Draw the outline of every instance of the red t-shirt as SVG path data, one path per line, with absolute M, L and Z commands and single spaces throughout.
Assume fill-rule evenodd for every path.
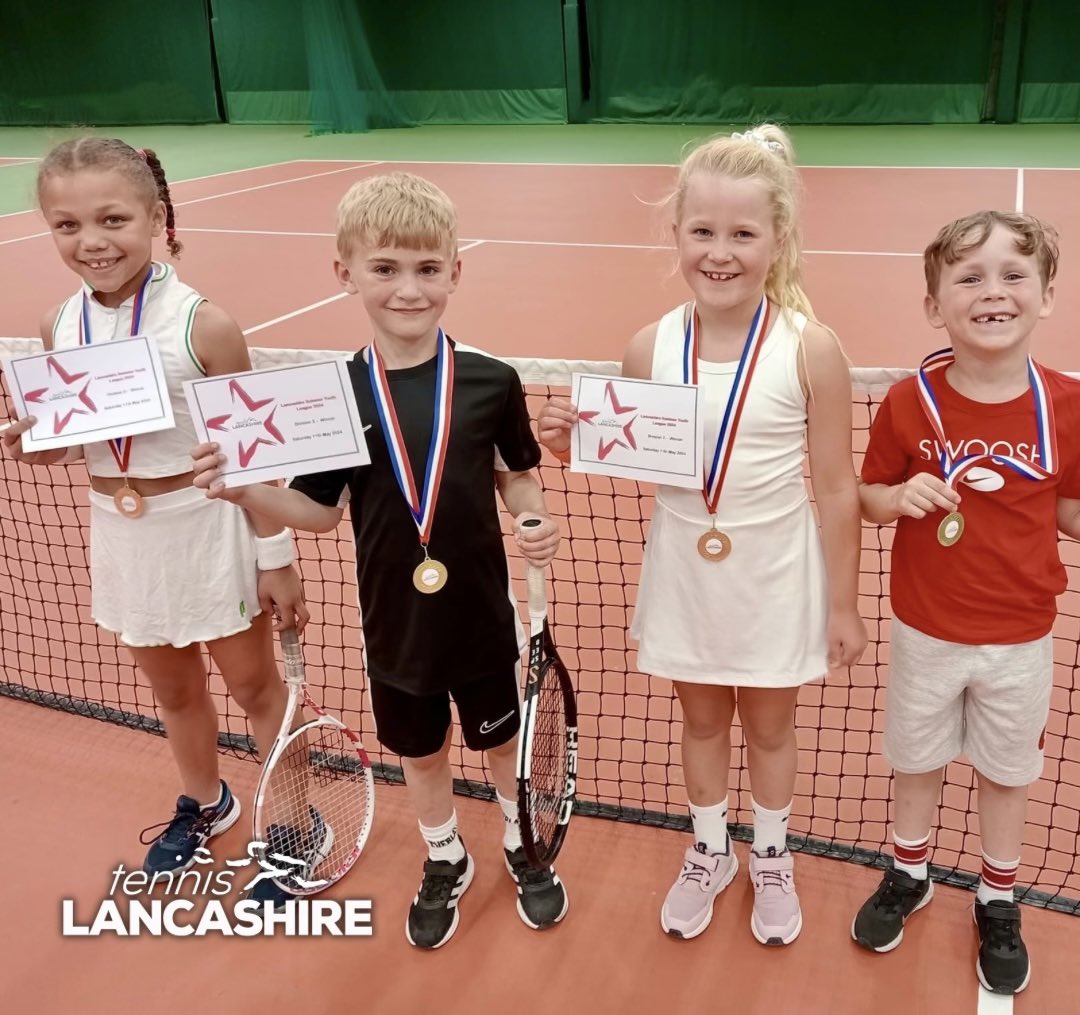
M 1080 498 L 1080 382 L 1044 367 L 1047 390 L 1053 401 L 1058 448 L 1058 467 L 1055 476 L 1035 482 L 989 460 L 976 465 L 958 484 L 965 527 L 961 540 L 949 548 L 938 543 L 937 530 L 945 514 L 940 508 L 921 520 L 903 516 L 898 520 L 892 552 L 891 596 L 893 612 L 901 621 L 937 639 L 970 644 L 1011 644 L 1039 639 L 1051 630 L 1057 612 L 1056 597 L 1067 588 L 1066 571 L 1059 558 L 1056 512 L 1058 498 Z M 973 401 L 956 392 L 939 369 L 929 375 L 953 458 L 989 450 L 1032 461 L 1038 458 L 1034 396 L 1030 391 L 1008 402 L 993 404 Z M 941 477 L 938 443 L 918 397 L 916 377 L 900 381 L 889 391 L 874 420 L 862 471 L 864 483 L 896 485 L 923 471 Z

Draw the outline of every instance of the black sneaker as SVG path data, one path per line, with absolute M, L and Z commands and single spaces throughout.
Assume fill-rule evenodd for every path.
M 260 878 L 248 892 L 247 899 L 258 902 L 272 901 L 277 912 L 283 910 L 287 902 L 301 894 L 310 894 L 310 886 L 295 883 L 298 879 L 308 882 L 313 881 L 316 868 L 331 853 L 335 835 L 315 807 L 308 805 L 312 823 L 306 836 L 291 825 L 270 825 L 266 834 L 265 862 L 281 870 L 290 870 L 290 875 Z M 286 857 L 287 862 L 277 858 Z
M 196 850 L 212 837 L 222 833 L 232 826 L 240 816 L 241 808 L 239 800 L 234 797 L 225 782 L 221 781 L 220 801 L 215 805 L 203 808 L 193 799 L 185 795 L 178 797 L 175 814 L 171 820 L 144 829 L 139 840 L 150 847 L 143 865 L 144 872 L 152 876 L 182 872 L 194 863 Z M 163 828 L 163 832 L 153 840 L 145 839 L 146 834 Z
M 522 920 L 532 929 L 542 929 L 552 926 L 562 920 L 568 910 L 568 896 L 559 878 L 550 867 L 539 871 L 530 865 L 521 846 L 513 850 L 504 850 L 504 857 L 507 869 L 517 886 L 517 909 Z
M 458 904 L 460 897 L 470 885 L 474 872 L 473 858 L 466 852 L 465 857 L 458 862 L 427 860 L 424 865 L 424 876 L 418 892 L 409 910 L 406 928 L 406 936 L 410 943 L 419 948 L 434 949 L 446 943 L 456 931 L 459 920 Z
M 906 919 L 929 903 L 933 895 L 933 885 L 930 879 L 917 879 L 890 867 L 885 872 L 879 887 L 861 908 L 853 921 L 851 936 L 862 947 L 880 953 L 889 952 L 900 944 Z
M 1002 900 L 993 900 L 986 904 L 975 902 L 974 915 L 980 940 L 977 973 L 979 980 L 986 989 L 994 993 L 1010 995 L 1022 991 L 1028 984 L 1030 977 L 1030 965 L 1027 950 L 1021 936 L 1021 908 L 1015 903 Z

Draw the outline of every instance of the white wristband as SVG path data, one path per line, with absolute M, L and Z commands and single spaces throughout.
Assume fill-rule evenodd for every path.
M 295 558 L 292 530 L 286 528 L 274 536 L 264 537 L 256 537 L 255 541 L 258 569 L 262 571 L 274 570 L 291 565 Z

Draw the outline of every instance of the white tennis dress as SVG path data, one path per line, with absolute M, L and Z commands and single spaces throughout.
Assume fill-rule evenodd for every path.
M 246 630 L 260 611 L 254 534 L 244 510 L 228 502 L 208 499 L 203 490 L 191 487 L 143 499 L 144 513 L 134 520 L 121 515 L 112 497 L 89 490 L 91 610 L 95 622 L 131 647 L 180 646 L 223 638 Z M 132 478 L 159 478 L 192 472 L 191 450 L 198 441 L 183 390 L 183 382 L 205 376 L 193 350 L 191 338 L 196 311 L 204 298 L 178 279 L 171 266 L 154 263 L 139 330 L 153 341 L 161 357 L 174 415 L 175 428 L 133 438 L 128 473 Z M 53 346 L 58 349 L 79 346 L 84 293 L 94 343 L 123 339 L 130 335 L 134 296 L 114 310 L 100 305 L 86 285 L 60 307 L 53 333 Z M 106 441 L 83 445 L 89 474 L 116 478 L 122 474 Z
M 809 498 L 803 470 L 807 406 L 796 369 L 805 315 L 789 311 L 775 314 L 751 382 L 717 509 L 717 525 L 731 538 L 732 550 L 724 561 L 706 561 L 697 552 L 698 538 L 713 524 L 701 491 L 658 485 L 631 634 L 639 641 L 638 667 L 646 673 L 686 682 L 758 687 L 792 687 L 826 675 L 826 576 L 821 540 Z M 738 364 L 698 361 L 698 372 L 705 403 L 704 454 L 711 461 L 722 417 Z M 658 323 L 651 378 L 681 384 L 686 304 L 670 311 Z

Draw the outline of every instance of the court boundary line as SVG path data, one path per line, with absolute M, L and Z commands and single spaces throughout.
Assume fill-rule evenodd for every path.
M 481 244 L 500 245 L 575 247 L 587 248 L 674 251 L 676 247 L 669 245 L 629 244 L 577 241 L 560 241 L 488 237 L 477 239 L 460 239 L 466 245 L 462 250 Z M 275 236 L 290 238 L 333 238 L 336 233 L 281 230 L 253 230 L 210 227 L 189 227 L 185 232 L 234 235 Z M 805 249 L 800 252 L 804 255 L 823 256 L 856 256 L 879 257 L 923 257 L 923 252 L 813 249 Z
M 939 171 L 989 171 L 1011 173 L 1021 169 L 1034 172 L 1080 172 L 1080 166 L 1018 166 L 1014 164 L 993 166 L 988 165 L 876 165 L 796 164 L 798 170 L 817 169 L 840 170 Z M 482 165 L 505 166 L 628 168 L 678 168 L 679 163 L 633 162 L 543 162 L 521 161 L 457 160 L 428 160 L 384 157 L 377 162 L 383 164 L 440 165 Z M 342 163 L 355 161 L 348 159 L 295 159 L 294 162 L 313 162 Z
M 170 188 L 183 184 L 221 177 L 222 176 L 255 171 L 289 165 L 311 160 L 284 159 L 279 161 L 196 176 L 169 182 Z M 23 210 L 5 213 L 0 213 L 0 219 L 34 213 L 37 209 L 32 207 Z M 378 160 L 369 164 L 378 165 Z
M 297 317 L 303 314 L 333 303 L 350 295 L 347 291 L 342 291 L 331 296 L 294 310 L 273 319 L 266 321 L 243 330 L 244 337 L 251 335 L 283 322 Z M 483 240 L 463 241 L 466 245 L 459 248 L 459 254 L 482 244 Z
M 377 162 L 365 162 L 336 169 L 253 186 L 173 203 L 174 208 L 182 207 L 226 197 L 236 196 L 242 194 L 274 187 L 346 172 L 381 164 Z M 0 240 L 0 247 L 49 235 L 50 231 L 46 230 L 32 234 Z M 293 163 L 279 163 L 283 165 Z
M 980 982 L 978 986 L 977 1007 L 977 1015 L 1010 1015 L 1014 1010 L 1014 995 L 995 994 L 985 989 Z
M 1025 180 L 1024 175 L 1025 171 L 1022 167 L 1017 170 L 1015 206 L 1015 211 L 1022 214 L 1024 207 L 1024 198 Z

